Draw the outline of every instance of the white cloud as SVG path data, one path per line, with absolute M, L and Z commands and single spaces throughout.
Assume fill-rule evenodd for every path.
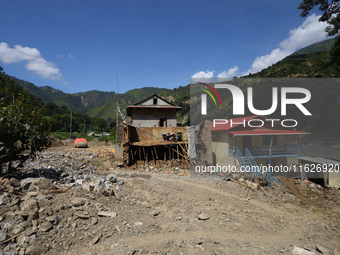
M 218 79 L 233 78 L 237 74 L 239 69 L 238 66 L 234 66 L 234 67 L 229 69 L 228 71 L 224 71 L 218 74 L 217 77 Z
M 3 63 L 7 64 L 16 63 L 22 61 L 29 61 L 25 66 L 27 70 L 33 71 L 43 78 L 55 80 L 60 80 L 61 74 L 59 70 L 54 63 L 46 61 L 41 55 L 39 51 L 35 48 L 23 47 L 19 45 L 15 45 L 12 49 L 6 43 L 2 42 L 0 44 L 0 59 Z
M 72 59 L 75 57 L 71 56 L 71 54 L 68 54 L 68 57 Z
M 297 28 L 292 29 L 289 34 L 289 38 L 287 38 L 278 45 L 281 47 L 272 50 L 270 54 L 256 58 L 253 63 L 251 68 L 246 74 L 250 73 L 254 73 L 258 72 L 267 67 L 281 60 L 295 51 L 299 49 L 320 41 L 325 38 L 326 34 L 325 29 L 328 25 L 324 22 L 319 22 L 320 15 L 318 16 L 313 14 L 304 21 L 302 25 Z
M 191 76 L 191 78 L 197 79 L 204 78 L 208 78 L 206 79 L 213 78 L 214 74 L 215 71 L 209 71 L 208 69 L 205 73 L 205 71 L 200 71 Z

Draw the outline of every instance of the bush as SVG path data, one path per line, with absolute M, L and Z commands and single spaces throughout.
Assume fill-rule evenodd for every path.
M 15 160 L 20 160 L 20 165 L 28 159 L 32 157 L 35 157 L 37 152 L 41 152 L 49 147 L 51 143 L 48 134 L 49 126 L 50 128 L 49 120 L 43 117 L 40 109 L 29 104 L 23 95 L 19 95 L 19 97 L 15 98 L 11 91 L 7 88 L 1 92 L 2 97 L 0 100 L 0 175 L 2 172 L 2 164 L 9 162 L 9 171 L 11 171 L 11 162 Z

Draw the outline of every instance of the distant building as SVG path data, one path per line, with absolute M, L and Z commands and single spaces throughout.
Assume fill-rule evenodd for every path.
M 299 135 L 308 134 L 304 132 L 294 130 L 290 128 L 284 128 L 279 122 L 272 120 L 270 122 L 268 117 L 254 115 L 256 116 L 229 119 L 227 123 L 213 126 L 211 122 L 212 140 L 212 147 L 214 163 L 220 166 L 234 165 L 236 158 L 241 164 L 248 165 L 266 165 L 270 164 L 272 166 L 283 165 L 287 165 L 287 157 L 299 157 L 300 155 Z M 246 123 L 252 119 L 255 125 L 262 121 L 264 125 L 260 127 L 255 127 L 248 126 L 244 127 L 243 123 Z M 288 136 L 297 138 L 288 140 Z
M 127 115 L 131 117 L 131 126 L 138 127 L 176 127 L 177 123 L 176 112 L 182 108 L 174 104 L 154 94 L 154 95 L 147 98 L 141 101 L 127 107 Z

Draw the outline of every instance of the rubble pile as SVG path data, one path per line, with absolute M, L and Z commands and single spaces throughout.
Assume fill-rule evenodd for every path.
M 43 254 L 55 248 L 60 248 L 65 245 L 64 250 L 70 245 L 68 235 L 75 237 L 77 231 L 89 230 L 92 226 L 97 225 L 99 217 L 116 217 L 116 213 L 107 209 L 103 204 L 96 203 L 98 196 L 111 195 L 118 199 L 116 191 L 122 187 L 123 181 L 118 182 L 115 175 L 111 174 L 107 176 L 100 176 L 98 179 L 94 179 L 94 189 L 90 192 L 84 191 L 84 185 L 80 186 L 76 181 L 73 185 L 57 186 L 50 181 L 43 177 L 37 178 L 26 178 L 21 181 L 15 178 L 2 178 L 0 186 L 0 247 L 5 253 L 0 254 Z M 95 235 L 99 231 L 92 228 L 92 234 L 86 237 L 90 243 L 94 243 L 98 241 L 101 236 Z M 102 183 L 104 183 L 108 186 L 116 186 L 115 189 L 111 189 L 111 193 L 105 192 Z M 94 237 L 98 239 L 97 241 L 93 241 Z
M 100 149 L 95 149 L 91 151 L 94 155 L 100 158 L 105 159 L 112 159 L 114 156 L 114 152 L 112 150 Z

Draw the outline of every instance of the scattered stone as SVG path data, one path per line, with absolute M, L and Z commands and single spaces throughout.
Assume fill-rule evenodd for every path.
M 293 255 L 316 255 L 316 253 L 305 250 L 305 249 L 294 246 L 294 248 L 292 252 Z
M 28 199 L 30 200 L 24 201 L 21 205 L 21 215 L 26 217 L 28 216 L 32 216 L 38 213 L 39 207 L 38 203 L 37 201 L 33 199 Z
M 39 192 L 41 190 L 50 190 L 54 188 L 54 186 L 50 181 L 43 177 L 39 177 L 41 178 L 34 178 L 32 181 L 30 186 L 29 187 L 30 190 L 33 191 L 35 190 Z
M 84 205 L 85 203 L 85 199 L 79 198 L 73 198 L 71 202 L 74 207 L 78 207 Z
M 112 211 L 113 212 L 100 211 L 96 214 L 98 214 L 98 216 L 109 217 L 114 218 L 118 215 L 116 213 Z
M 91 246 L 95 244 L 100 240 L 101 236 L 97 236 L 95 237 L 89 242 L 89 246 Z
M 11 178 L 10 181 L 12 186 L 17 187 L 21 186 L 20 185 L 20 181 L 19 180 L 15 178 Z
M 22 180 L 21 179 L 20 186 L 23 190 L 28 190 L 30 186 L 34 179 L 35 178 L 27 178 Z
M 161 212 L 159 211 L 153 211 L 150 213 L 152 217 L 153 215 L 154 217 L 159 215 Z
M 46 221 L 42 223 L 39 228 L 41 230 L 39 231 L 46 232 L 47 232 L 53 228 L 53 226 L 50 222 Z
M 328 249 L 325 248 L 325 247 L 318 245 L 315 246 L 316 250 L 316 251 L 321 252 L 323 254 L 330 254 Z
M 0 231 L 0 242 L 1 242 L 7 239 L 7 233 L 1 230 Z
M 134 225 L 138 226 L 142 226 L 144 224 L 141 222 L 135 222 Z
M 208 220 L 209 218 L 210 217 L 205 214 L 202 213 L 198 215 L 198 219 L 201 220 Z
M 77 216 L 82 219 L 90 219 L 91 216 L 87 214 L 81 213 L 76 213 L 76 217 Z
M 48 248 L 46 247 L 33 245 L 31 246 L 26 249 L 26 253 L 24 254 L 29 255 L 38 255 L 46 253 L 48 250 Z

